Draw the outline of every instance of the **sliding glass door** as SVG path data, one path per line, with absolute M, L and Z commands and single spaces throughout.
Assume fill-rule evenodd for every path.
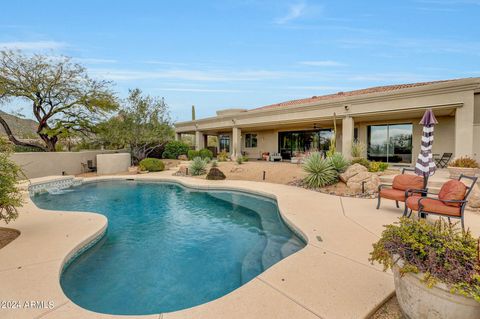
M 284 159 L 289 159 L 294 156 L 296 152 L 318 151 L 322 151 L 324 152 L 328 150 L 333 133 L 331 129 L 320 129 L 322 130 L 310 131 L 299 131 L 279 132 L 279 151 Z
M 412 161 L 412 141 L 413 129 L 412 124 L 389 124 L 385 125 L 376 125 L 368 126 L 368 158 L 369 160 L 393 163 L 403 163 L 410 164 Z

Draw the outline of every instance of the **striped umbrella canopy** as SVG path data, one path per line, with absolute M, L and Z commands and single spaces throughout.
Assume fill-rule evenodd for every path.
M 435 173 L 436 167 L 434 160 L 433 161 L 432 149 L 434 138 L 434 125 L 438 123 L 436 119 L 432 110 L 428 108 L 420 122 L 423 126 L 423 130 L 421 148 L 416 164 L 415 169 L 415 174 L 426 177 L 431 176 Z

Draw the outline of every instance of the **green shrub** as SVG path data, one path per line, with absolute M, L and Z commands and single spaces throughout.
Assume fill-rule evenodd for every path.
M 139 164 L 140 170 L 144 171 L 155 172 L 162 171 L 166 168 L 165 167 L 164 163 L 159 159 L 153 158 L 146 158 L 142 160 L 141 160 Z
M 243 161 L 246 162 L 250 161 L 249 160 L 248 156 L 244 155 L 245 156 L 241 156 L 243 157 Z
M 369 171 L 372 172 L 382 172 L 388 169 L 389 165 L 388 163 L 380 162 L 371 161 L 370 164 Z
M 342 154 L 337 152 L 326 158 L 331 162 L 331 163 L 335 170 L 340 173 L 344 172 L 349 165 L 349 161 L 346 160 Z
M 479 168 L 479 165 L 477 161 L 467 156 L 463 157 L 461 157 L 454 160 L 449 163 L 449 166 L 453 167 L 470 168 Z
M 196 157 L 200 157 L 200 152 L 196 150 L 189 150 L 188 153 L 188 158 L 189 160 L 193 160 Z
M 212 159 L 213 157 L 213 152 L 208 149 L 204 148 L 199 151 L 199 156 L 203 159 L 207 159 L 205 158 Z
M 227 161 L 228 157 L 228 153 L 224 150 L 222 150 L 217 156 L 218 161 Z
M 0 221 L 5 221 L 5 223 L 15 220 L 18 216 L 17 206 L 18 207 L 22 206 L 22 195 L 17 183 L 21 176 L 25 177 L 22 172 L 19 166 L 16 165 L 10 158 L 10 154 L 12 150 L 11 146 L 0 138 Z
M 214 168 L 214 167 L 218 167 L 218 163 L 217 160 L 213 160 L 211 163 L 211 167 Z
M 418 273 L 423 273 L 423 282 L 431 287 L 438 282 L 443 282 L 454 292 L 473 298 L 480 303 L 480 263 L 478 259 L 478 243 L 469 231 L 461 231 L 453 224 L 440 219 L 433 224 L 425 220 L 416 220 L 404 217 L 399 220 L 401 222 L 386 226 L 379 241 L 373 245 L 370 262 L 378 262 L 384 266 L 384 270 L 390 269 L 399 260 L 393 260 L 394 256 L 398 256 L 404 263 L 400 269 L 401 273 L 413 272 Z
M 351 151 L 351 156 L 355 158 L 361 157 L 364 156 L 366 150 L 366 146 L 363 142 L 359 142 L 356 138 L 352 144 Z
M 190 165 L 190 172 L 192 176 L 196 176 L 205 174 L 206 172 L 207 161 L 206 160 L 201 158 L 202 157 L 195 157 Z
M 323 187 L 332 184 L 336 182 L 338 177 L 338 173 L 333 166 L 330 160 L 323 158 L 320 153 L 316 152 L 306 158 L 305 162 L 302 166 L 307 175 L 304 179 L 304 181 L 308 187 L 313 188 Z
M 237 156 L 236 160 L 237 164 L 241 165 L 242 163 L 243 165 L 244 160 L 243 156 Z
M 172 159 L 178 159 L 178 156 L 183 155 L 187 155 L 188 152 L 190 148 L 188 145 L 180 141 L 170 141 L 165 145 L 165 149 L 162 155 L 163 158 Z
M 355 164 L 359 164 L 367 168 L 368 169 L 370 169 L 370 161 L 369 161 L 365 158 L 355 158 L 350 161 L 351 165 Z
M 13 148 L 13 152 L 42 152 L 44 151 L 38 148 L 26 146 L 16 145 L 14 145 Z

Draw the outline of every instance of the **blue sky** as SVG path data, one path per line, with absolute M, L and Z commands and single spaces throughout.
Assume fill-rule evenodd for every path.
M 2 3 L 0 26 L 0 48 L 20 48 L 27 52 L 41 52 L 45 54 L 70 56 L 86 66 L 92 76 L 115 81 L 114 89 L 123 97 L 129 88 L 138 87 L 150 94 L 164 97 L 169 105 L 174 120 L 189 120 L 191 104 L 196 105 L 197 117 L 213 116 L 216 110 L 231 107 L 251 108 L 287 100 L 372 86 L 464 77 L 480 76 L 480 0 L 332 1 L 251 0 L 195 1 L 112 1 L 31 1 L 15 0 Z

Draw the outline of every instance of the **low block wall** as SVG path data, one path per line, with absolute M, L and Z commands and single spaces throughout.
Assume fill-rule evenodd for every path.
M 62 175 L 63 172 L 66 175 L 72 175 L 81 174 L 83 171 L 82 163 L 86 164 L 88 160 L 92 160 L 95 165 L 97 154 L 107 154 L 118 153 L 121 151 L 96 150 L 94 151 L 68 152 L 36 152 L 14 153 L 11 156 L 12 160 L 21 167 L 23 171 L 28 178 L 34 178 L 55 175 Z
M 117 154 L 99 154 L 96 156 L 97 162 L 97 174 L 102 175 L 119 173 L 123 172 L 127 172 L 129 167 L 131 163 L 131 155 L 128 153 L 119 153 Z

